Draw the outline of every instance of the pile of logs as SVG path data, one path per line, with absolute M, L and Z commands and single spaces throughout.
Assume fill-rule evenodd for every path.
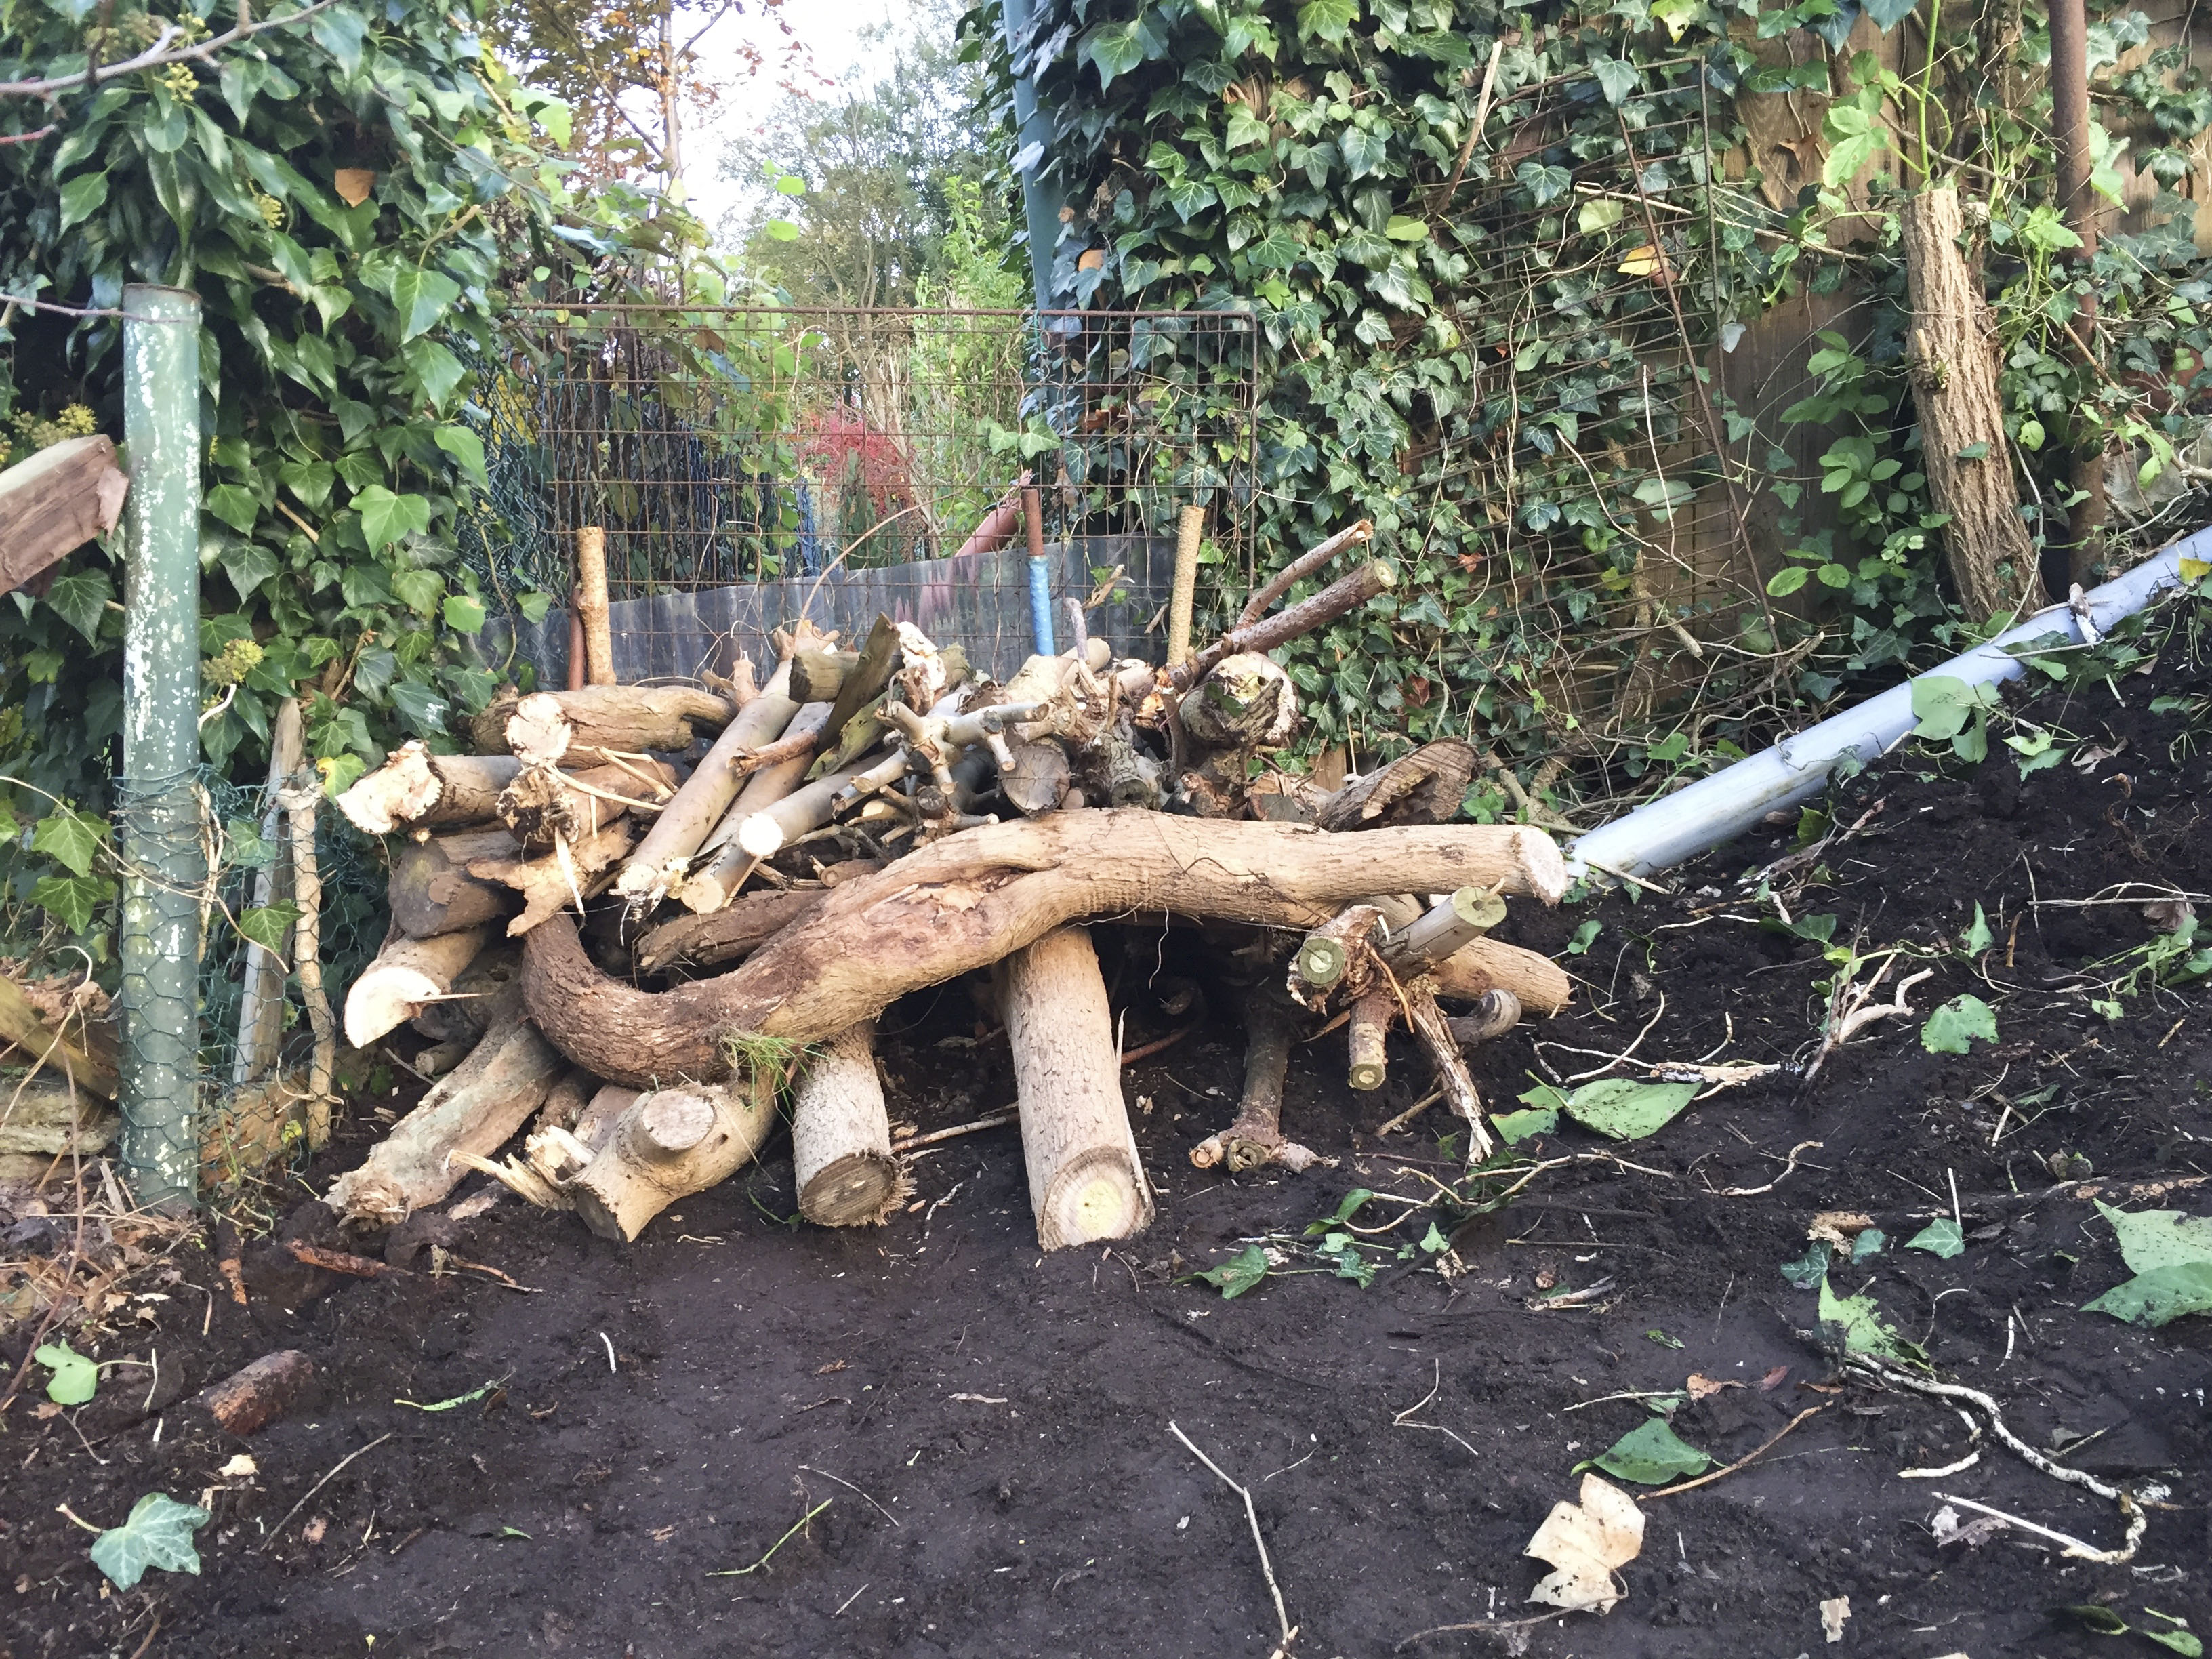
M 1364 524 L 1321 545 L 1257 592 L 1222 638 L 1158 670 L 1085 637 L 1078 605 L 1073 646 L 994 684 L 910 625 L 884 619 L 854 647 L 801 623 L 775 636 L 778 659 L 757 688 L 750 664 L 707 684 L 504 692 L 469 724 L 474 754 L 443 754 L 410 742 L 338 799 L 360 830 L 390 837 L 391 936 L 345 1000 L 344 1036 L 361 1048 L 410 1030 L 430 1092 L 326 1197 L 350 1223 L 387 1225 L 446 1197 L 472 1169 L 619 1240 L 758 1156 L 788 1115 L 802 1215 L 823 1225 L 881 1223 L 907 1193 L 874 1051 L 877 1016 L 905 994 L 967 975 L 1011 1043 L 1036 1226 L 1047 1249 L 1126 1236 L 1147 1224 L 1153 1203 L 1122 1097 L 1116 1032 L 1090 928 L 1170 926 L 1235 1000 L 1250 1038 L 1245 1089 L 1236 1119 L 1192 1152 L 1200 1167 L 1307 1166 L 1316 1156 L 1282 1133 L 1282 1091 L 1293 1037 L 1345 1027 L 1352 1087 L 1379 1088 L 1394 1024 L 1416 1038 L 1479 1158 L 1491 1144 L 1462 1048 L 1564 1005 L 1569 984 L 1551 961 L 1488 938 L 1512 896 L 1556 902 L 1566 882 L 1559 852 L 1540 830 L 1454 823 L 1476 758 L 1466 744 L 1434 743 L 1328 794 L 1264 763 L 1298 727 L 1294 686 L 1266 652 L 1358 608 L 1392 584 L 1390 567 L 1371 561 L 1298 604 L 1276 608 L 1293 586 L 1369 536 Z

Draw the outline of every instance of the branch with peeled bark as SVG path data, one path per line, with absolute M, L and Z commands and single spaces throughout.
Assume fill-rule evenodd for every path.
M 1336 836 L 1289 824 L 1193 820 L 1136 809 L 1098 809 L 968 830 L 915 852 L 884 870 L 836 887 L 805 927 L 785 930 L 732 973 L 657 994 L 639 991 L 603 975 L 584 953 L 573 927 L 559 918 L 531 932 L 526 946 L 526 992 L 544 1030 L 578 1064 L 607 1079 L 645 1085 L 659 1077 L 718 1079 L 729 1073 L 720 1040 L 728 1032 L 753 1032 L 803 1043 L 819 1041 L 878 1012 L 902 994 L 990 964 L 1066 924 L 1090 917 L 1158 912 L 1275 927 L 1310 927 L 1373 890 L 1380 871 L 1415 890 L 1445 890 L 1473 884 L 1555 903 L 1567 884 L 1564 862 L 1549 836 L 1522 826 L 1422 826 Z
M 454 981 L 471 966 L 489 936 L 489 927 L 479 927 L 417 940 L 396 929 L 388 936 L 372 964 L 356 978 L 348 991 L 343 1024 L 348 1042 L 356 1048 L 364 1048 L 415 1018 L 452 988 Z
M 441 829 L 482 823 L 495 816 L 500 793 L 513 782 L 521 763 L 511 756 L 446 756 L 432 754 L 420 740 L 411 740 L 392 752 L 383 765 L 362 778 L 336 799 L 340 811 L 365 835 L 383 836 L 404 828 Z
M 1247 652 L 1262 653 L 1311 632 L 1349 613 L 1396 583 L 1396 569 L 1386 561 L 1374 561 L 1344 577 L 1313 596 L 1274 615 L 1240 624 L 1204 650 L 1168 671 L 1168 684 L 1178 693 L 1190 689 L 1226 656 Z

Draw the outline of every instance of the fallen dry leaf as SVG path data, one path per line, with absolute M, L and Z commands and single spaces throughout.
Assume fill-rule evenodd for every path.
M 1727 1389 L 1745 1387 L 1742 1382 L 1732 1380 L 1715 1380 L 1693 1372 L 1686 1380 L 1687 1391 L 1692 1401 L 1703 1401 Z
M 1790 1367 L 1786 1365 L 1778 1365 L 1767 1371 L 1762 1378 L 1759 1386 L 1762 1392 L 1771 1392 L 1781 1385 L 1790 1374 Z
M 1875 1225 L 1872 1217 L 1860 1212 L 1830 1211 L 1815 1214 L 1806 1233 L 1808 1238 L 1826 1242 L 1840 1249 L 1848 1248 L 1859 1233 Z
M 374 185 L 376 173 L 371 170 L 357 168 L 340 168 L 334 173 L 333 184 L 337 193 L 349 207 L 358 206 L 367 199 Z
M 1844 1625 L 1850 1616 L 1850 1606 L 1848 1595 L 1823 1601 L 1820 1604 L 1820 1615 L 1826 1641 L 1830 1644 L 1838 1643 L 1843 1639 Z
M 1607 1611 L 1626 1595 L 1614 1570 L 1636 1559 L 1642 1547 L 1645 1516 L 1632 1498 L 1594 1474 L 1584 1474 L 1578 1504 L 1558 1502 L 1524 1550 L 1524 1554 L 1547 1562 L 1557 1570 L 1538 1582 L 1528 1599 L 1570 1610 Z
M 258 1464 L 251 1455 L 241 1453 L 232 1457 L 217 1472 L 219 1478 L 227 1480 L 251 1478 L 258 1474 Z

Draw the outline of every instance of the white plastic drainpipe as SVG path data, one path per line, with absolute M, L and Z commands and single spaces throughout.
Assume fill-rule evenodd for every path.
M 1912 681 L 1909 681 L 1580 837 L 1567 850 L 1570 872 L 1644 875 L 1683 861 L 1732 840 L 1771 812 L 1786 810 L 1821 793 L 1834 766 L 1849 755 L 1869 765 L 1902 739 L 1917 722 L 1911 707 Z M 2143 609 L 2160 592 L 2179 586 L 2181 558 L 2212 561 L 2212 529 L 2171 544 L 2142 564 L 2085 595 L 2079 611 L 2065 605 L 2049 607 L 1992 640 L 1928 672 L 1981 684 L 2018 678 L 2025 665 L 2001 647 L 2057 634 L 2075 643 L 2093 643 L 2122 619 Z

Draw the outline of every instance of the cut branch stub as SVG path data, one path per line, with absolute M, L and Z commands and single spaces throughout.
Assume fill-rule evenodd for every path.
M 902 1166 L 892 1152 L 887 1108 L 873 1054 L 874 1021 L 872 1018 L 832 1039 L 811 1055 L 795 1088 L 793 1111 L 793 1151 L 800 1214 L 818 1225 L 844 1226 L 881 1224 L 897 1208 L 908 1188 Z
M 764 1067 L 738 1081 L 717 1085 L 691 1085 L 642 1094 L 623 1115 L 588 1164 L 567 1188 L 569 1200 L 595 1234 L 615 1240 L 633 1241 L 649 1221 L 677 1200 L 717 1184 L 757 1155 L 775 1127 L 776 1074 Z
M 1324 1007 L 1340 986 L 1354 999 L 1364 992 L 1370 969 L 1368 940 L 1382 913 L 1376 904 L 1357 904 L 1348 908 L 1309 934 L 1293 957 L 1286 986 L 1294 1000 L 1316 1012 Z
M 1347 1083 L 1352 1089 L 1367 1092 L 1382 1088 L 1387 1079 L 1387 1036 L 1398 1001 L 1388 988 L 1377 988 L 1360 997 L 1352 1006 L 1349 1024 Z
M 404 847 L 394 859 L 387 890 L 394 923 L 411 937 L 424 939 L 477 927 L 507 917 L 519 907 L 515 896 L 507 887 L 471 874 L 468 866 L 482 859 L 520 859 L 520 845 L 502 828 L 430 838 Z
M 1417 972 L 1448 957 L 1501 923 L 1506 916 L 1505 902 L 1496 893 L 1476 886 L 1456 890 L 1383 944 L 1379 951 L 1380 957 L 1396 974 Z
M 380 836 L 406 827 L 445 828 L 482 823 L 494 816 L 497 796 L 513 780 L 520 764 L 512 756 L 434 756 L 420 740 L 410 740 L 392 753 L 383 766 L 364 776 L 338 797 L 337 804 L 346 818 L 364 833 Z
M 364 1048 L 413 1018 L 447 992 L 473 962 L 489 936 L 489 927 L 477 927 L 418 940 L 396 929 L 387 937 L 374 962 L 355 980 L 347 995 L 343 1017 L 344 1033 L 351 1047 Z

